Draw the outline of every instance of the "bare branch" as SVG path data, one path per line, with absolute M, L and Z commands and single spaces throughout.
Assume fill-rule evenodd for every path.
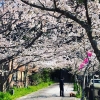
M 10 12 L 8 10 L 7 12 L 0 16 L 0 19 L 5 15 Z
M 43 33 L 42 30 L 42 24 L 41 22 L 40 31 L 41 32 L 37 32 L 37 36 L 25 47 L 26 49 L 30 47 Z

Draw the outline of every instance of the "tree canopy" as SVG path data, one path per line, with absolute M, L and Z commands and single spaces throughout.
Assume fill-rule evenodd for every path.
M 99 22 L 100 7 L 99 3 L 94 2 L 85 0 L 84 1 L 80 0 L 70 0 L 72 1 L 66 0 L 47 0 L 49 1 L 43 0 L 38 0 L 34 1 L 34 0 L 29 1 L 25 0 L 13 0 L 15 1 L 9 0 L 10 1 L 2 0 L 0 4 L 1 4 L 1 14 L 0 18 L 1 26 L 0 32 L 2 35 L 1 34 L 1 39 L 6 39 L 2 41 L 1 49 L 2 53 L 1 64 L 6 61 L 13 58 L 14 57 L 18 58 L 18 62 L 24 62 L 29 61 L 35 62 L 39 64 L 45 64 L 45 66 L 50 65 L 50 64 L 54 66 L 71 66 L 75 65 L 76 62 L 77 64 L 77 69 L 81 62 L 87 55 L 86 56 L 86 51 L 91 50 L 95 53 L 98 60 L 99 61 L 100 59 L 99 54 L 100 56 L 99 49 L 99 33 L 98 35 L 100 23 Z M 3 42 L 6 41 L 5 43 Z
M 73 69 L 73 73 L 78 73 L 87 70 L 92 73 L 97 71 L 99 69 L 100 55 L 100 34 L 99 36 L 100 30 L 100 7 L 99 0 L 92 1 L 90 0 L 0 0 L 0 57 L 0 64 L 8 63 L 11 59 L 16 59 L 17 64 L 27 64 L 31 62 L 34 63 L 39 66 L 44 67 L 42 66 L 49 67 L 64 67 L 69 66 Z M 82 62 L 86 61 L 85 62 L 85 66 L 80 70 L 79 71 L 79 66 L 83 67 Z M 87 52 L 91 52 L 93 56 L 89 57 L 88 58 Z M 88 65 L 86 62 L 89 60 L 89 61 Z

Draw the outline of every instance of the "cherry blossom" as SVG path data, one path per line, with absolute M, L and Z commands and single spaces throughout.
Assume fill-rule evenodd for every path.
M 89 57 L 91 57 L 92 56 L 92 52 L 91 51 L 87 51 L 88 58 Z
M 84 64 L 87 64 L 89 62 L 89 58 L 85 58 L 83 61 Z

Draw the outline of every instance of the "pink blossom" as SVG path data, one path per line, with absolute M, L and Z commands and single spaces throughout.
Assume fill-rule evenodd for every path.
M 83 68 L 85 64 L 86 63 L 81 63 L 79 67 L 79 70 Z
M 92 56 L 92 52 L 90 51 L 87 52 L 88 57 L 91 57 Z
M 83 61 L 83 63 L 87 64 L 89 61 L 88 57 L 87 59 L 86 57 Z

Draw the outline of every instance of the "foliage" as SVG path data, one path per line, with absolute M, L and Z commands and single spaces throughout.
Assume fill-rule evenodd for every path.
M 14 94 L 12 96 L 12 90 L 9 90 L 8 93 L 1 93 L 0 96 L 0 100 L 14 100 L 16 98 L 23 96 L 32 92 L 34 92 L 38 90 L 46 87 L 54 83 L 55 82 L 51 81 L 50 77 L 51 69 L 50 71 L 47 67 L 46 69 L 43 69 L 38 72 L 36 72 L 29 76 L 29 78 L 32 83 L 33 84 L 30 84 L 34 86 L 28 86 L 27 88 L 21 87 L 23 88 L 17 88 L 15 87 L 13 88 L 14 92 L 13 90 Z
M 81 98 L 81 94 L 79 93 L 77 93 L 76 96 L 77 98 Z
M 36 85 L 42 82 L 49 82 L 51 79 L 51 70 L 47 68 L 42 69 L 41 71 L 33 73 L 33 74 L 29 76 L 30 81 L 32 85 L 33 84 Z
M 32 86 L 33 83 L 35 85 L 42 82 L 41 75 L 39 72 L 35 72 L 37 73 L 33 73 L 31 76 L 30 74 L 29 78 Z
M 8 93 L 6 93 L 0 92 L 0 100 L 12 100 L 11 97 L 12 96 Z
M 50 81 L 50 80 L 51 76 L 50 78 L 51 74 L 50 75 L 51 71 L 51 69 L 50 71 L 47 67 L 46 69 L 43 69 L 41 74 L 42 76 L 43 83 L 44 82 L 46 82 Z

